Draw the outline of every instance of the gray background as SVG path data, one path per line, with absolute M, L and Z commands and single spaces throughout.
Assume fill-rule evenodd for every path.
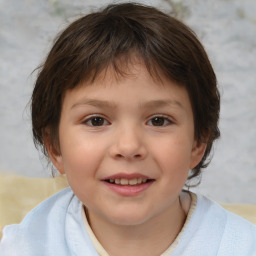
M 147 4 L 151 4 L 167 11 L 175 10 L 179 18 L 193 28 L 204 45 L 209 55 L 217 75 L 222 98 L 220 126 L 222 137 L 215 146 L 214 157 L 209 167 L 204 171 L 201 185 L 195 190 L 221 202 L 246 203 L 256 203 L 256 89 L 256 0 L 171 0 L 137 1 Z M 28 104 L 35 76 L 32 72 L 43 60 L 49 49 L 56 34 L 71 21 L 80 15 L 111 1 L 83 0 L 63 1 L 51 0 L 0 0 L 0 120 L 0 173 L 12 173 L 34 177 L 47 177 L 51 175 L 51 170 L 34 147 L 32 139 Z

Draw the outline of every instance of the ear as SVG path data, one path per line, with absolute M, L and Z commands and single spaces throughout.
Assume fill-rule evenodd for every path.
M 44 135 L 44 143 L 47 150 L 48 156 L 50 157 L 51 161 L 56 168 L 61 174 L 65 174 L 63 160 L 61 153 L 59 149 L 56 149 L 56 146 L 53 145 L 50 139 L 50 135 L 49 134 L 45 134 L 47 135 Z
M 199 164 L 199 163 L 203 157 L 207 146 L 207 143 L 205 142 L 199 142 L 195 140 L 193 144 L 192 152 L 191 154 L 190 169 L 192 169 Z

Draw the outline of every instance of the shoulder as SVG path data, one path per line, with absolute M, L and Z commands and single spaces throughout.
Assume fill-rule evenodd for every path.
M 235 214 L 228 211 L 221 206 L 215 202 L 207 198 L 202 196 L 198 196 L 198 215 L 203 219 L 210 224 L 215 227 L 214 231 L 215 230 L 220 238 L 219 241 L 219 246 L 218 255 L 256 255 L 256 226 L 243 218 Z M 205 218 L 203 218 L 204 214 Z M 207 227 L 207 225 L 204 226 Z
M 62 217 L 65 216 L 65 210 L 66 212 L 68 208 L 70 204 L 70 203 L 74 197 L 72 190 L 68 187 L 55 194 L 44 201 L 37 206 L 31 211 L 28 213 L 20 224 L 18 224 L 17 227 L 22 227 L 24 228 L 28 226 L 33 227 L 30 225 L 34 224 L 38 225 L 45 225 L 47 221 L 49 221 L 55 218 L 56 214 L 58 214 L 58 218 L 61 220 Z M 38 222 L 39 218 L 41 220 L 39 224 Z M 10 227 L 14 226 L 15 227 L 16 225 L 11 225 Z M 44 217 L 47 216 L 47 218 Z
M 199 195 L 197 195 L 197 209 L 199 214 L 203 214 L 208 216 L 210 221 L 216 221 L 225 220 L 226 225 L 225 226 L 226 228 L 230 228 L 235 231 L 236 229 L 240 229 L 242 227 L 251 229 L 256 232 L 256 226 L 242 217 L 229 211 L 224 208 L 219 204 L 203 196 Z
M 193 210 L 190 219 L 184 228 L 184 232 L 179 242 L 174 251 L 173 256 L 177 256 L 181 255 L 188 256 L 242 256 L 256 256 L 256 227 L 251 223 L 237 215 L 234 214 L 226 210 L 215 202 L 201 195 L 196 195 L 192 193 L 192 198 L 194 202 L 191 209 Z
M 63 228 L 65 221 L 65 217 L 70 206 L 71 201 L 74 199 L 74 195 L 70 188 L 66 188 L 47 199 L 40 204 L 30 212 L 26 216 L 20 224 L 10 225 L 4 228 L 3 233 L 3 237 L 0 244 L 0 249 L 1 255 L 20 255 L 19 250 L 23 250 L 23 255 L 33 255 L 31 252 L 37 247 L 45 247 L 49 245 L 42 241 L 49 241 L 52 239 L 56 241 L 57 236 L 61 242 L 61 232 Z M 31 246 L 32 242 L 34 244 L 33 249 Z

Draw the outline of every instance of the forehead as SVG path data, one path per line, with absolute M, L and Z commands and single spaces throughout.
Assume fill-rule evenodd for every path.
M 108 79 L 112 83 L 116 83 L 128 78 L 133 78 L 139 75 L 142 69 L 143 74 L 150 75 L 150 79 L 154 80 L 155 83 L 160 85 L 163 84 L 163 80 L 169 80 L 173 81 L 174 79 L 165 74 L 167 72 L 164 71 L 165 67 L 162 69 L 156 64 L 154 59 L 149 57 L 148 59 L 140 53 L 135 50 L 130 50 L 130 51 L 119 55 L 114 58 L 107 65 L 106 63 L 99 67 L 95 67 L 90 70 L 77 86 L 91 85 L 99 82 L 103 82 L 105 84 Z
M 123 105 L 131 105 L 131 103 L 150 108 L 159 107 L 166 105 L 171 105 L 179 107 L 186 107 L 190 108 L 190 101 L 186 90 L 184 86 L 180 85 L 158 73 L 158 77 L 153 76 L 148 70 L 143 63 L 139 62 L 133 65 L 130 65 L 125 74 L 118 74 L 113 67 L 106 69 L 92 82 L 83 82 L 77 87 L 67 92 L 63 103 L 73 108 L 77 106 L 86 104 L 91 105 L 95 105 L 103 107 L 114 107 L 118 104 Z
M 181 87 L 186 87 L 180 83 L 176 82 L 172 78 L 167 76 L 161 68 L 156 65 L 154 65 L 152 61 L 147 61 L 143 59 L 140 55 L 133 52 L 129 53 L 116 57 L 109 65 L 102 69 L 98 70 L 94 72 L 92 71 L 90 75 L 85 78 L 82 82 L 77 85 L 77 87 L 92 86 L 98 85 L 107 86 L 111 86 L 121 84 L 126 80 L 138 80 L 138 79 L 146 81 L 146 80 L 151 81 L 158 86 L 165 86 L 171 83 Z

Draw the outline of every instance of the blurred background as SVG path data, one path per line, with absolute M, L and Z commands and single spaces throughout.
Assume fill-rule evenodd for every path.
M 217 201 L 225 203 L 251 203 L 256 204 L 256 0 L 154 0 L 150 1 L 136 1 L 145 4 L 153 5 L 167 12 L 175 12 L 178 18 L 182 20 L 194 30 L 205 47 L 215 69 L 217 76 L 222 99 L 220 124 L 221 138 L 215 145 L 213 159 L 208 168 L 204 171 L 201 184 L 195 190 Z M 51 177 L 51 171 L 43 157 L 34 147 L 32 137 L 29 108 L 29 101 L 36 73 L 32 74 L 33 70 L 43 61 L 57 33 L 67 26 L 70 22 L 82 15 L 114 1 L 102 0 L 12 0 L 8 1 L 0 0 L 0 173 L 15 174 L 32 177 Z

